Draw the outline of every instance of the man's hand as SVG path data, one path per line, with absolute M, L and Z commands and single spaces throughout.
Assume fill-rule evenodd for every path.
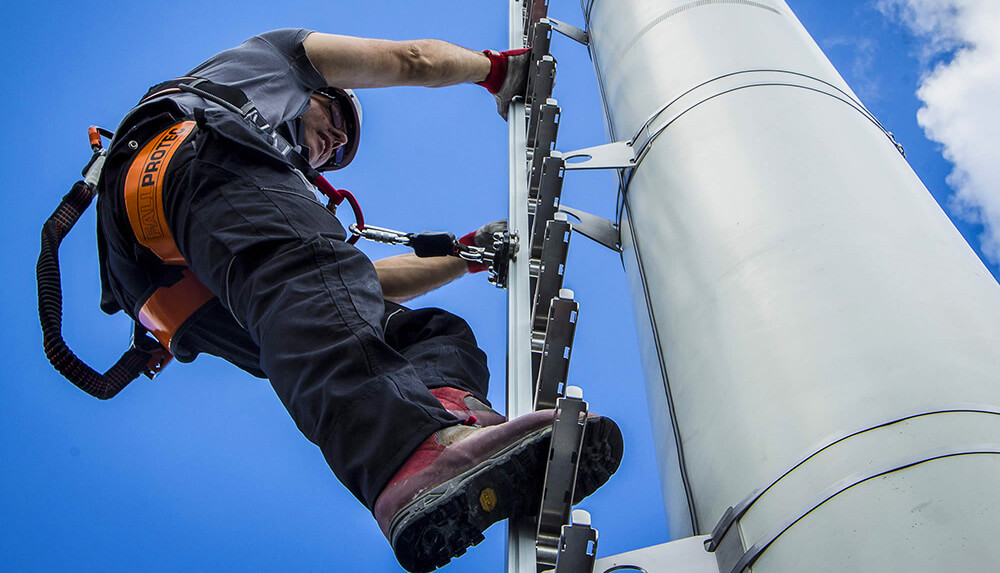
M 479 272 L 488 270 L 487 266 L 480 263 L 472 263 L 453 256 L 445 256 L 424 258 L 418 257 L 413 253 L 407 253 L 375 261 L 374 264 L 385 299 L 398 303 L 402 303 L 440 287 L 470 272 Z M 462 244 L 490 249 L 493 243 L 493 233 L 506 231 L 507 225 L 506 219 L 489 223 L 459 239 Z
M 509 105 L 513 98 L 526 95 L 527 83 L 527 74 L 531 49 L 525 48 L 499 52 L 487 50 L 483 53 L 489 57 L 491 64 L 490 72 L 485 81 L 478 83 L 494 94 L 497 103 L 498 112 L 504 119 L 508 119 Z
M 492 247 L 495 233 L 501 233 L 507 229 L 507 219 L 503 219 L 489 223 L 470 233 L 460 238 L 458 242 L 462 244 L 484 248 L 488 249 Z M 488 270 L 488 266 L 482 263 L 468 262 L 469 272 L 474 273 L 480 272 Z

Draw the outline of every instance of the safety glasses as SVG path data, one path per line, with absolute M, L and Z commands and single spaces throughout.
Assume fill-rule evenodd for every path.
M 330 115 L 331 123 L 334 128 L 345 133 L 349 139 L 354 136 L 350 126 L 344 115 L 339 98 L 328 98 L 330 102 L 328 108 Z M 350 145 L 350 140 L 348 143 L 336 149 L 331 158 L 332 165 L 340 165 L 343 161 L 344 157 Z
M 337 129 L 346 133 L 347 133 L 346 126 L 346 122 L 343 115 L 339 101 L 331 98 L 329 107 L 332 125 Z

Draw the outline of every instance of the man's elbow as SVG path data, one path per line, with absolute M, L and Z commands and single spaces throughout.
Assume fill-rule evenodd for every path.
M 432 87 L 442 80 L 445 74 L 444 67 L 435 59 L 433 48 L 430 44 L 431 40 L 416 40 L 403 43 L 398 53 L 401 80 L 408 85 L 420 85 Z

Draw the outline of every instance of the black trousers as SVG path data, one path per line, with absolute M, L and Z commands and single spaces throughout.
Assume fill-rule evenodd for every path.
M 327 462 L 342 483 L 370 509 L 390 477 L 420 442 L 436 430 L 458 423 L 429 392 L 429 387 L 452 386 L 467 389 L 485 400 L 488 381 L 487 361 L 465 321 L 438 309 L 410 310 L 384 301 L 372 262 L 362 252 L 345 242 L 346 233 L 337 219 L 318 201 L 309 185 L 298 173 L 251 146 L 233 143 L 246 135 L 226 133 L 226 129 L 244 129 L 227 121 L 213 123 L 210 116 L 169 163 L 164 194 L 164 215 L 180 251 L 193 272 L 221 301 L 198 317 L 180 342 L 191 351 L 220 355 L 252 373 L 266 376 L 301 432 L 320 448 Z

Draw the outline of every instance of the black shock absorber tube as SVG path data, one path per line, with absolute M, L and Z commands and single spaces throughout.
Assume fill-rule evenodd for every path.
M 62 241 L 91 202 L 95 194 L 94 190 L 82 181 L 78 181 L 43 226 L 41 237 L 41 249 L 36 268 L 39 317 L 43 333 L 44 347 L 47 358 L 57 371 L 82 390 L 99 399 L 105 400 L 113 397 L 140 374 L 149 372 L 151 360 L 156 360 L 151 353 L 135 347 L 131 348 L 103 375 L 96 372 L 76 356 L 67 346 L 62 337 L 62 294 L 58 250 Z

